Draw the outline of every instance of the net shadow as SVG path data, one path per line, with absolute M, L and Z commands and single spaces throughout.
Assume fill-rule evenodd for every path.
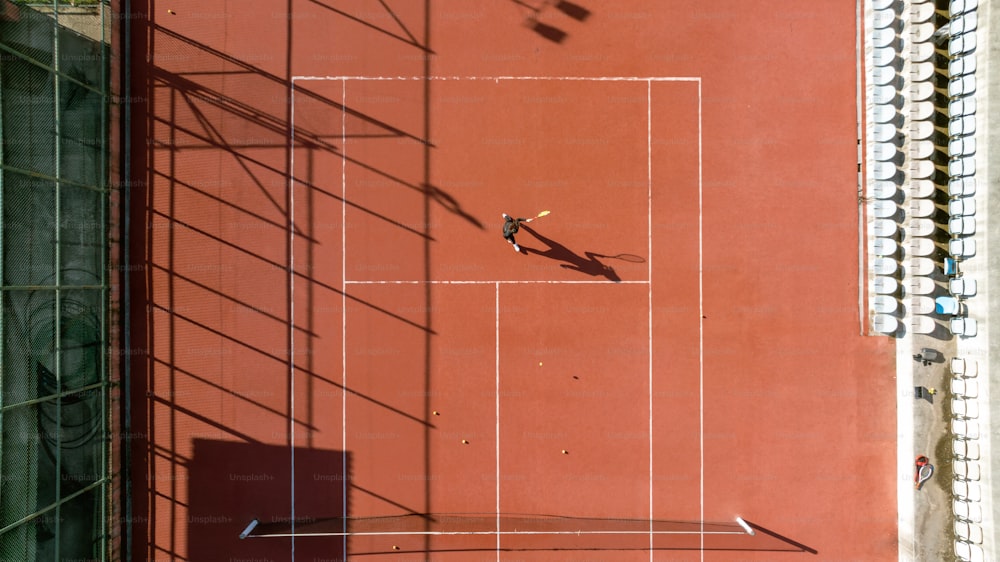
M 193 562 L 232 559 L 266 559 L 279 560 L 287 558 L 291 545 L 291 537 L 278 538 L 272 541 L 249 543 L 239 540 L 239 532 L 253 519 L 292 529 L 292 509 L 289 483 L 294 476 L 295 485 L 295 525 L 315 522 L 319 513 L 329 513 L 332 506 L 345 506 L 343 482 L 348 479 L 351 465 L 348 452 L 299 448 L 295 452 L 295 471 L 293 476 L 290 462 L 291 452 L 288 447 L 195 438 L 192 458 L 188 466 L 188 508 L 187 527 L 189 560 Z M 344 542 L 340 536 L 327 536 L 296 544 L 296 554 L 308 560 L 326 557 L 345 559 Z

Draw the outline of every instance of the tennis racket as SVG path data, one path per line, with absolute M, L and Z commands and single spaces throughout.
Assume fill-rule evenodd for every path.
M 932 465 L 928 464 L 920 467 L 917 476 L 917 480 L 915 484 L 915 489 L 920 490 L 922 486 L 932 475 L 934 470 Z
M 527 220 L 526 222 L 530 222 L 538 218 L 540 218 L 548 215 L 551 212 L 548 210 L 544 210 L 534 217 L 531 217 L 533 218 Z

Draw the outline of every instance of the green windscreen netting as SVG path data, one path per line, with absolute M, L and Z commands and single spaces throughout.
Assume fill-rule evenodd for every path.
M 109 122 L 110 1 L 30 2 L 0 0 L 0 281 L 0 475 L 0 560 L 107 560 L 109 463 L 108 336 L 109 262 Z

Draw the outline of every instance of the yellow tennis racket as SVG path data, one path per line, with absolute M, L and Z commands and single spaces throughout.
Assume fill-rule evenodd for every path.
M 538 218 L 540 218 L 548 215 L 551 212 L 548 210 L 544 210 L 534 217 L 525 222 L 530 222 Z

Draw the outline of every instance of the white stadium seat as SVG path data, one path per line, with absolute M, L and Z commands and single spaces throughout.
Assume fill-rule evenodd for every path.
M 911 123 L 911 138 L 923 140 L 931 137 L 935 130 L 934 124 L 927 121 L 919 121 Z
M 949 15 L 953 18 L 969 11 L 975 10 L 978 6 L 978 0 L 951 0 L 949 7 Z
M 890 67 L 896 59 L 897 55 L 895 49 L 891 46 L 887 47 L 884 47 L 873 49 L 873 65 L 880 67 Z
M 972 95 L 976 90 L 976 78 L 974 74 L 965 74 L 951 78 L 948 84 L 948 94 L 949 98 L 957 98 Z
M 953 335 L 964 337 L 975 337 L 978 332 L 978 327 L 977 322 L 974 318 L 960 317 L 953 317 L 950 321 L 949 328 Z
M 948 173 L 950 177 L 965 177 L 975 175 L 976 169 L 976 161 L 974 156 L 963 156 L 965 157 L 955 158 L 949 161 L 948 166 Z M 963 212 L 957 214 L 973 214 L 974 212 Z
M 978 483 L 966 481 L 953 481 L 953 493 L 961 499 L 978 502 L 982 500 L 982 493 L 980 485 Z
M 949 57 L 954 58 L 960 55 L 968 54 L 976 49 L 976 33 L 966 33 L 961 35 L 953 36 L 949 42 Z
M 955 541 L 955 552 L 958 559 L 962 562 L 984 562 L 984 551 L 980 546 L 962 541 Z
M 958 197 L 960 198 L 951 199 L 948 204 L 948 214 L 953 217 L 962 216 L 971 216 L 975 214 L 976 210 L 975 203 L 975 199 L 971 197 Z
M 872 25 L 874 29 L 889 28 L 896 20 L 896 15 L 892 9 L 876 10 L 872 16 Z
M 969 11 L 957 17 L 953 17 L 949 23 L 949 31 L 951 35 L 958 35 L 975 31 L 978 24 L 977 12 L 973 11 Z
M 976 481 L 980 480 L 981 476 L 981 472 L 979 464 L 973 461 L 959 460 L 955 460 L 952 464 L 954 473 L 957 478 Z
M 980 457 L 980 449 L 978 443 L 962 439 L 953 439 L 953 453 L 956 458 L 967 460 L 978 460 Z
M 974 177 L 964 177 L 960 178 L 954 178 L 950 180 L 948 184 L 949 196 L 952 197 L 966 196 L 966 197 L 974 195 L 976 191 L 976 181 Z
M 982 521 L 982 507 L 977 503 L 970 502 L 963 500 L 954 500 L 953 505 L 953 511 L 957 518 L 968 521 L 979 523 Z M 966 461 L 954 461 L 957 462 L 968 462 Z
M 927 21 L 933 17 L 935 13 L 935 7 L 932 1 L 916 3 L 911 7 L 911 21 L 916 22 L 923 22 Z
M 895 87 L 891 85 L 882 85 L 878 86 L 874 86 L 873 93 L 873 100 L 876 105 L 892 105 L 897 99 L 898 93 Z
M 977 283 L 975 279 L 969 279 L 962 277 L 956 277 L 949 280 L 949 292 L 956 297 L 969 297 L 977 295 Z
M 976 112 L 976 99 L 973 95 L 968 97 L 957 98 L 950 101 L 948 105 L 948 113 L 951 118 L 974 115 Z
M 976 54 L 969 54 L 971 55 L 962 56 L 954 59 L 949 62 L 948 71 L 949 76 L 954 77 L 973 73 L 976 69 Z
M 953 395 L 971 399 L 978 397 L 978 384 L 975 379 L 955 378 L 951 382 L 951 391 Z
M 948 226 L 949 233 L 953 236 L 967 236 L 974 235 L 976 231 L 976 221 L 974 217 L 964 216 L 954 216 L 949 219 Z
M 964 238 L 962 239 L 955 239 L 949 240 L 948 251 L 951 256 L 957 258 L 966 258 L 974 256 L 976 253 L 976 246 L 974 238 Z
M 948 129 L 950 137 L 967 135 L 975 133 L 976 127 L 975 115 L 965 115 L 960 117 L 953 117 L 949 122 Z
M 873 29 L 872 34 L 873 44 L 876 48 L 889 46 L 890 45 L 897 41 L 897 35 L 894 29 L 882 28 L 880 29 Z
M 950 140 L 948 144 L 948 153 L 950 157 L 961 157 L 975 154 L 976 150 L 976 140 L 974 136 L 969 136 L 967 137 L 957 137 Z
M 956 534 L 960 540 L 975 544 L 982 544 L 983 538 L 983 532 L 979 525 L 963 521 L 957 521 L 955 524 L 955 530 Z

